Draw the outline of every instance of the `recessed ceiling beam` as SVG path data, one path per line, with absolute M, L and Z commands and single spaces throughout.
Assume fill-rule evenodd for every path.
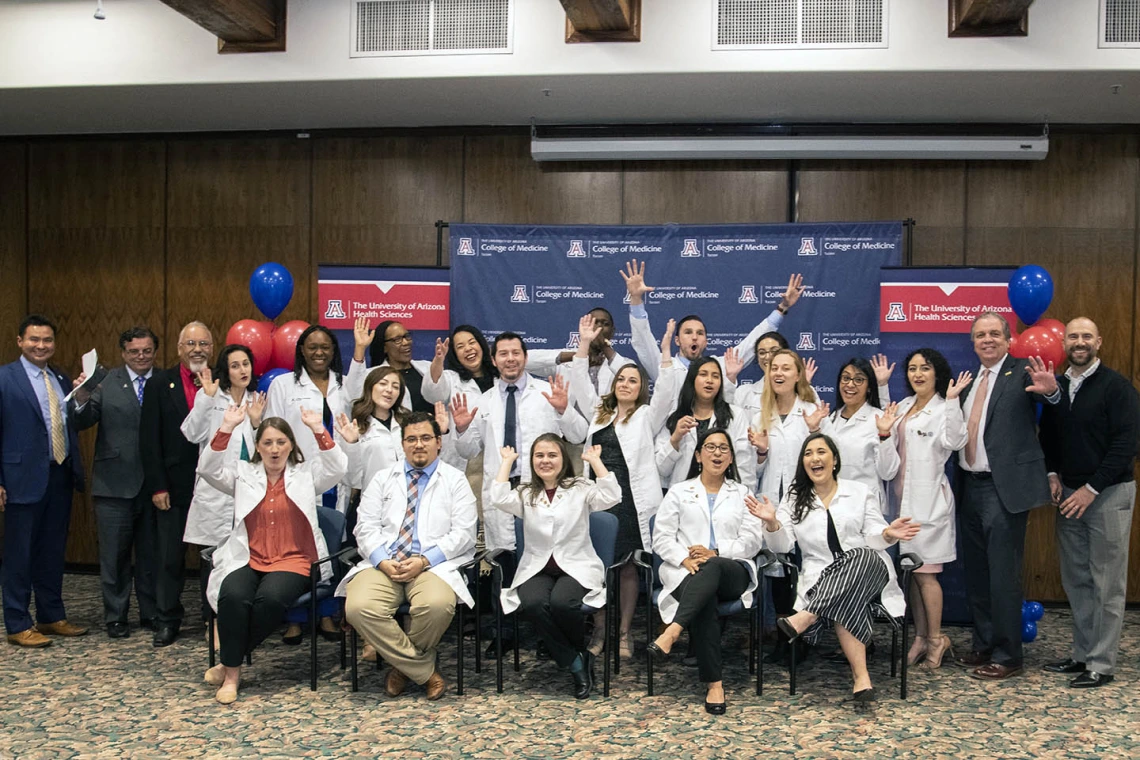
M 999 36 L 1028 36 L 1028 9 L 1034 0 L 948 0 L 949 8 L 949 36 L 956 37 Z
M 640 41 L 641 0 L 560 0 L 567 16 L 566 33 L 566 42 L 603 42 Z
M 218 37 L 219 53 L 285 51 L 287 0 L 160 0 L 165 4 L 182 14 L 195 23 Z

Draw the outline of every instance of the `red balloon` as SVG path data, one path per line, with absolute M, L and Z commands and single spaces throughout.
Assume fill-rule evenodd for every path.
M 263 320 L 258 323 L 263 325 L 270 336 L 275 332 L 276 328 L 276 323 L 271 320 Z
M 253 353 L 254 365 L 254 372 L 259 376 L 269 369 L 273 347 L 271 333 L 262 322 L 249 319 L 237 321 L 228 331 L 226 337 L 226 344 L 240 344 L 249 347 Z
M 300 336 L 310 325 L 306 322 L 299 320 L 292 320 L 278 327 L 275 331 L 272 338 L 273 349 L 272 362 L 273 368 L 279 368 L 292 371 L 294 369 L 296 345 Z
M 1065 325 L 1061 321 L 1050 318 L 1044 318 L 1037 321 L 1034 326 L 1046 328 L 1056 335 L 1058 339 L 1062 341 L 1062 346 L 1064 341 L 1065 331 Z
M 1010 354 L 1020 359 L 1038 356 L 1047 364 L 1051 362 L 1055 369 L 1060 367 L 1066 358 L 1060 338 L 1046 327 L 1034 325 L 1021 333 L 1015 346 L 1011 346 Z

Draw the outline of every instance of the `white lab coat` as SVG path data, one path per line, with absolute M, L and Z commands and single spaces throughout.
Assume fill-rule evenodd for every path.
M 385 427 L 382 423 L 374 419 L 370 421 L 368 428 L 355 443 L 343 442 L 337 434 L 337 443 L 343 445 L 348 461 L 348 468 L 346 483 L 352 488 L 361 490 L 372 481 L 376 474 L 404 460 L 404 451 L 402 445 L 402 429 L 394 414 L 390 419 L 390 428 Z
M 295 380 L 291 373 L 279 376 L 272 383 L 267 394 L 265 417 L 282 417 L 291 426 L 298 445 L 307 460 L 316 455 L 319 449 L 315 439 L 306 432 L 307 428 L 301 421 L 301 408 L 322 414 L 325 397 L 309 377 L 306 370 L 302 368 L 300 378 Z M 348 375 L 343 375 L 340 384 L 330 370 L 327 401 L 334 420 L 341 413 L 350 416 L 353 400 L 360 395 L 353 396 L 349 389 L 356 381 L 358 372 L 363 370 L 363 365 L 353 362 Z M 338 490 L 337 508 L 342 514 L 346 512 L 349 500 L 351 486 L 346 482 L 342 484 L 333 483 L 329 486 L 342 485 Z
M 421 394 L 427 402 L 434 403 L 438 401 L 447 402 L 446 389 L 432 383 L 429 391 L 430 371 L 431 361 L 412 359 L 411 364 L 424 377 L 421 386 Z M 350 403 L 363 396 L 363 387 L 368 374 L 374 368 L 366 367 L 364 363 L 353 360 L 350 366 L 349 372 L 345 377 Z M 401 405 L 408 411 L 412 411 L 411 400 L 411 394 L 405 389 Z M 377 367 L 390 366 L 387 359 Z
M 658 606 L 661 619 L 666 623 L 672 622 L 679 603 L 671 594 L 690 573 L 681 564 L 689 555 L 689 547 L 696 545 L 710 547 L 710 514 L 706 490 L 698 477 L 677 484 L 670 488 L 659 509 L 655 522 L 652 546 L 654 552 L 661 557 L 660 577 L 663 587 Z M 749 512 L 743 501 L 750 491 L 742 484 L 726 479 L 717 495 L 711 515 L 711 527 L 716 539 L 718 556 L 744 561 L 751 579 L 740 599 L 747 609 L 751 605 L 753 592 L 757 585 L 757 573 L 754 559 L 762 547 L 762 523 Z
M 878 496 L 881 511 L 885 513 L 887 509 L 886 494 L 882 481 L 892 479 L 897 471 L 898 458 L 892 440 L 880 441 L 875 418 L 882 414 L 882 410 L 866 402 L 848 419 L 842 419 L 842 409 L 834 411 L 821 422 L 820 430 L 834 440 L 839 450 L 842 478 L 863 483 Z
M 421 494 L 417 514 L 417 534 L 421 549 L 438 548 L 447 559 L 427 569 L 446 582 L 465 605 L 473 607 L 474 601 L 458 568 L 473 559 L 475 550 L 477 515 L 474 495 L 463 472 L 440 460 L 436 470 Z M 349 571 L 334 593 L 344 597 L 349 580 L 359 572 L 373 565 L 370 558 L 380 549 L 385 553 L 397 537 L 407 511 L 408 495 L 404 461 L 375 474 L 364 490 L 358 510 L 358 521 L 354 532 L 362 559 Z
M 537 349 L 527 352 L 527 372 L 540 377 L 546 378 L 555 374 L 568 378 L 570 371 L 570 363 L 557 364 L 557 357 L 566 350 L 544 349 Z M 603 396 L 610 392 L 614 379 L 622 367 L 636 362 L 615 352 L 614 357 L 604 362 L 598 367 L 596 384 L 591 379 L 588 383 L 593 390 L 593 396 Z M 581 413 L 588 419 L 592 419 L 596 403 L 590 403 L 585 396 L 576 395 L 575 400 Z M 586 377 L 589 381 L 590 375 L 587 369 Z
M 866 485 L 841 477 L 829 508 L 825 510 L 819 498 L 815 496 L 815 506 L 798 525 L 792 522 L 794 504 L 790 494 L 779 504 L 776 517 L 782 525 L 779 531 L 763 533 L 768 548 L 777 553 L 788 553 L 797 543 L 802 553 L 802 565 L 797 583 L 796 609 L 804 610 L 808 602 L 806 594 L 817 582 L 823 570 L 835 560 L 827 541 L 827 512 L 831 514 L 841 546 L 845 551 L 864 546 L 875 550 L 888 570 L 889 579 L 881 594 L 882 606 L 894 617 L 902 617 L 904 610 L 903 592 L 897 581 L 893 562 L 885 550 L 889 545 L 882 534 L 887 525 L 880 511 L 877 495 Z
M 587 592 L 582 602 L 586 605 L 600 609 L 605 603 L 605 566 L 594 550 L 589 533 L 589 513 L 609 509 L 621 500 L 621 487 L 612 472 L 594 482 L 579 478 L 568 488 L 557 488 L 552 501 L 543 490 L 535 500 L 530 498 L 527 485 L 512 490 L 507 482 L 493 482 L 490 492 L 491 504 L 508 515 L 521 518 L 523 522 L 524 549 L 511 587 L 501 592 L 502 611 L 509 614 L 519 606 L 518 587 L 541 572 L 552 556 L 559 568 L 585 588 Z
M 469 407 L 476 405 L 482 393 L 475 379 L 461 380 L 457 372 L 449 369 L 444 369 L 438 382 L 431 381 L 430 373 L 425 374 L 421 391 L 425 398 L 439 399 L 448 404 L 450 417 L 450 404 L 456 395 L 464 395 Z M 463 472 L 466 468 L 468 458 L 460 454 L 456 445 L 457 432 L 452 417 L 448 432 L 443 438 L 440 458 Z
M 591 421 L 588 428 L 585 447 L 593 446 L 593 435 L 609 425 L 613 425 L 629 472 L 630 487 L 638 517 L 643 547 L 650 547 L 649 519 L 655 514 L 662 499 L 662 485 L 655 458 L 655 437 L 663 426 L 675 394 L 674 386 L 683 376 L 673 368 L 661 374 L 649 403 L 638 408 L 627 423 L 615 418 L 604 424 L 598 424 L 596 411 L 600 400 L 589 380 L 587 359 L 576 357 L 569 365 L 569 378 L 573 395 L 581 401 L 579 407 L 591 410 L 588 416 Z
M 193 496 L 189 509 L 183 538 L 185 542 L 202 546 L 216 546 L 229 536 L 233 527 L 234 503 L 232 495 L 222 493 L 198 475 L 195 482 Z M 229 393 L 219 388 L 212 398 L 200 388 L 196 394 L 193 407 L 181 424 L 181 430 L 187 441 L 199 444 L 201 459 L 221 425 L 226 409 L 234 402 Z M 247 415 L 235 429 L 226 451 L 226 466 L 233 467 L 240 460 L 243 440 L 248 454 L 251 458 L 255 451 L 255 432 Z
M 543 395 L 551 392 L 550 384 L 528 374 L 525 386 L 516 400 L 516 413 L 520 432 L 516 441 L 521 482 L 525 483 L 530 480 L 530 452 L 534 441 L 539 435 L 550 432 L 560 435 L 571 443 L 583 443 L 587 430 L 587 422 L 577 410 L 571 394 L 564 414 L 559 415 Z M 489 504 L 491 486 L 499 470 L 505 419 L 505 406 L 497 383 L 474 400 L 468 397 L 469 407 L 479 408 L 468 429 L 455 437 L 456 448 L 459 454 L 468 459 L 483 451 L 483 504 Z M 500 511 L 484 510 L 484 536 L 488 550 L 514 549 L 514 529 L 511 517 Z
M 816 404 L 804 401 L 797 396 L 793 406 L 786 418 L 782 422 L 778 415 L 774 415 L 772 428 L 768 430 L 769 442 L 768 456 L 757 468 L 760 478 L 758 492 L 766 496 L 774 503 L 778 503 L 781 497 L 781 491 L 786 492 L 793 481 L 803 443 L 810 433 L 803 416 L 816 411 Z M 758 431 L 762 429 L 762 416 L 758 413 L 750 422 Z M 755 449 L 751 449 L 754 462 L 756 456 Z
M 207 445 L 199 462 L 198 473 L 220 492 L 231 495 L 234 500 L 234 523 L 228 538 L 214 551 L 212 568 L 207 587 L 207 601 L 216 612 L 219 591 L 225 578 L 231 573 L 249 564 L 249 538 L 244 519 L 265 499 L 268 481 L 263 464 L 240 461 L 228 464 L 228 452 L 217 452 Z M 311 438 L 318 454 L 297 465 L 288 465 L 284 473 L 286 497 L 302 511 L 310 524 L 318 557 L 325 557 L 328 552 L 317 516 L 318 502 L 321 494 L 333 486 L 345 475 L 347 460 L 341 448 L 336 446 L 321 452 L 309 428 L 303 428 L 295 434 L 300 439 Z M 321 581 L 328 580 L 332 575 L 331 562 L 320 565 Z
M 698 437 L 696 428 L 691 429 L 680 441 L 679 449 L 674 449 L 670 439 L 671 434 L 667 427 L 662 427 L 656 436 L 655 457 L 658 470 L 663 483 L 667 486 L 672 486 L 684 481 L 687 477 L 696 448 Z M 756 483 L 757 454 L 748 439 L 748 420 L 741 409 L 734 404 L 729 404 L 734 416 L 727 426 L 734 452 L 734 459 L 741 483 L 751 489 L 751 485 Z M 722 426 L 714 415 L 709 422 L 709 428 Z
M 927 563 L 934 564 L 952 562 L 956 557 L 955 502 L 951 486 L 945 472 L 946 460 L 966 445 L 968 434 L 961 406 L 957 400 L 949 402 L 936 393 L 923 409 L 907 418 L 905 429 L 906 461 L 901 500 L 894 497 L 893 481 L 888 487 L 892 500 L 892 510 L 921 524 L 921 532 L 911 541 L 902 543 L 899 551 L 915 553 Z M 898 441 L 896 420 L 888 453 L 897 477 L 900 460 L 897 450 Z M 901 420 L 917 400 L 912 395 L 899 403 L 897 420 Z

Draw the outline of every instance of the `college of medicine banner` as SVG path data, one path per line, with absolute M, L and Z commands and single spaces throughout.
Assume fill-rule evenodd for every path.
M 1008 299 L 1008 285 L 1014 267 L 975 268 L 961 267 L 901 267 L 884 269 L 881 273 L 881 293 L 879 310 L 882 351 L 897 365 L 891 383 L 891 398 L 898 401 L 906 397 L 904 358 L 917 348 L 931 348 L 940 352 L 951 365 L 953 377 L 965 369 L 975 374 L 979 364 L 969 334 L 972 321 L 982 311 L 993 311 L 1002 314 L 1015 326 L 1016 319 Z M 951 624 L 964 624 L 972 621 L 966 596 L 960 534 L 957 560 L 947 565 L 940 577 L 944 595 L 943 622 Z M 947 464 L 953 481 L 956 456 Z
M 660 338 L 668 319 L 696 313 L 706 323 L 710 355 L 720 354 L 737 343 L 778 304 L 791 274 L 802 273 L 807 289 L 780 329 L 803 358 L 814 358 L 820 367 L 814 383 L 824 398 L 831 399 L 840 364 L 852 355 L 868 356 L 879 351 L 879 267 L 902 264 L 902 222 L 691 226 L 523 226 L 452 224 L 449 231 L 452 292 L 452 323 L 471 323 L 491 336 L 507 329 L 523 334 L 530 348 L 576 349 L 578 318 L 595 306 L 605 306 L 615 317 L 615 349 L 632 359 L 626 290 L 619 272 L 631 258 L 647 262 L 646 282 L 656 290 L 648 295 L 646 305 L 654 334 Z M 746 383 L 759 376 L 754 365 L 741 376 Z
M 353 266 L 319 265 L 318 270 L 318 305 L 321 324 L 329 328 L 338 338 L 346 372 L 354 349 L 353 328 L 357 317 L 366 316 L 373 329 L 384 320 L 398 320 L 414 335 L 413 358 L 429 360 L 433 357 L 435 339 L 447 337 L 449 330 L 449 274 L 446 268 L 426 267 Z M 383 341 L 383 336 L 376 336 L 375 340 Z

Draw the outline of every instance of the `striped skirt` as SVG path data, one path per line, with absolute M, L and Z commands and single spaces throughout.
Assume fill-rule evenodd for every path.
M 840 624 L 865 645 L 871 642 L 873 626 L 869 605 L 877 599 L 889 580 L 888 570 L 876 551 L 866 547 L 859 547 L 844 552 L 822 571 L 816 584 L 804 596 L 809 601 L 805 610 L 819 616 L 819 620 L 803 634 L 808 643 L 815 644 L 828 623 Z

